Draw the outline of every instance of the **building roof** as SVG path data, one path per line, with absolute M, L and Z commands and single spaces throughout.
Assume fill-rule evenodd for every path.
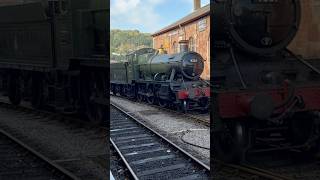
M 167 32 L 177 28 L 177 27 L 182 26 L 199 19 L 206 16 L 210 14 L 210 4 L 207 5 L 195 11 L 179 20 L 172 24 L 152 34 L 153 37 Z

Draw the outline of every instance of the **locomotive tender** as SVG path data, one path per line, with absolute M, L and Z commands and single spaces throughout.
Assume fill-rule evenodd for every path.
M 213 84 L 213 95 L 212 100 L 214 105 L 212 121 L 213 152 L 212 157 L 229 162 L 240 162 L 250 159 L 251 155 L 259 153 L 272 152 L 282 150 L 305 151 L 316 151 L 319 147 L 319 124 L 320 96 L 320 60 L 304 60 L 286 48 L 298 32 L 300 21 L 300 0 L 218 0 L 213 3 L 213 18 L 214 54 L 212 69 L 211 84 Z
M 203 59 L 197 52 L 188 52 L 187 41 L 181 41 L 181 48 L 180 53 L 174 54 L 161 54 L 157 50 L 150 48 L 143 48 L 126 55 L 126 63 L 119 63 L 111 64 L 110 72 L 111 82 L 111 90 L 114 94 L 118 94 L 132 98 L 136 98 L 139 102 L 145 100 L 150 104 L 158 103 L 162 107 L 173 105 L 183 112 L 186 112 L 192 110 L 207 110 L 209 105 L 210 88 L 208 84 L 201 80 L 200 76 L 203 71 L 204 66 Z
M 107 1 L 103 0 L 14 0 L 9 3 L 0 3 L 0 53 L 0 67 L 1 87 L 6 93 L 13 104 L 17 105 L 23 100 L 29 100 L 34 108 L 49 108 L 54 111 L 63 113 L 78 114 L 84 114 L 94 123 L 101 123 L 106 120 L 107 114 L 106 104 L 107 73 L 109 68 L 107 44 L 108 14 L 109 13 Z

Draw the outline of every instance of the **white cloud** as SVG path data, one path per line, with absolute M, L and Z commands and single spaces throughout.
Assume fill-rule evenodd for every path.
M 201 5 L 202 3 L 202 6 L 209 4 L 210 4 L 210 0 L 202 0 Z
M 162 18 L 156 11 L 156 8 L 161 4 L 172 1 L 173 0 L 111 0 L 111 29 L 120 24 L 131 26 L 135 26 L 139 27 L 144 30 L 151 33 L 163 28 L 164 25 L 160 23 Z M 193 7 L 193 0 L 178 0 L 184 3 L 186 2 L 190 4 L 187 6 Z M 202 6 L 209 4 L 210 0 L 201 0 Z M 192 12 L 192 10 L 189 11 Z
M 111 27 L 118 22 L 121 22 L 121 24 L 130 24 L 143 26 L 143 29 L 146 29 L 151 31 L 151 32 L 161 28 L 157 26 L 156 22 L 160 20 L 160 15 L 156 14 L 154 8 L 155 10 L 156 6 L 160 4 L 165 2 L 167 0 L 114 0 L 112 1 L 111 2 Z
M 111 13 L 113 13 L 115 15 L 124 13 L 129 12 L 127 11 L 137 6 L 140 1 L 141 0 L 116 0 L 111 6 Z

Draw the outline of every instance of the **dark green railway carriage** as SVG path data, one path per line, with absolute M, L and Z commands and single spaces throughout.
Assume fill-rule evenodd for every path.
M 105 99 L 105 93 L 107 78 L 107 73 L 109 65 L 107 60 L 108 52 L 107 32 L 109 24 L 109 18 L 108 2 L 104 0 L 27 0 L 22 3 L 0 4 L 0 48 L 0 69 L 2 84 L 2 88 L 7 91 L 11 102 L 18 105 L 22 99 L 29 99 L 34 107 L 38 108 L 46 106 L 49 106 L 57 111 L 71 113 L 86 112 L 89 118 L 95 122 L 100 121 L 105 118 L 106 113 L 102 105 Z

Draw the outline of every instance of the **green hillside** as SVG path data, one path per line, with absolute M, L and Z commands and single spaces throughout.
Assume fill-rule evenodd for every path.
M 136 49 L 143 47 L 152 47 L 152 39 L 151 34 L 147 33 L 142 33 L 137 30 L 121 30 L 115 29 L 110 31 L 110 49 L 111 59 L 116 60 L 122 59 L 121 55 L 127 54 L 129 52 Z

